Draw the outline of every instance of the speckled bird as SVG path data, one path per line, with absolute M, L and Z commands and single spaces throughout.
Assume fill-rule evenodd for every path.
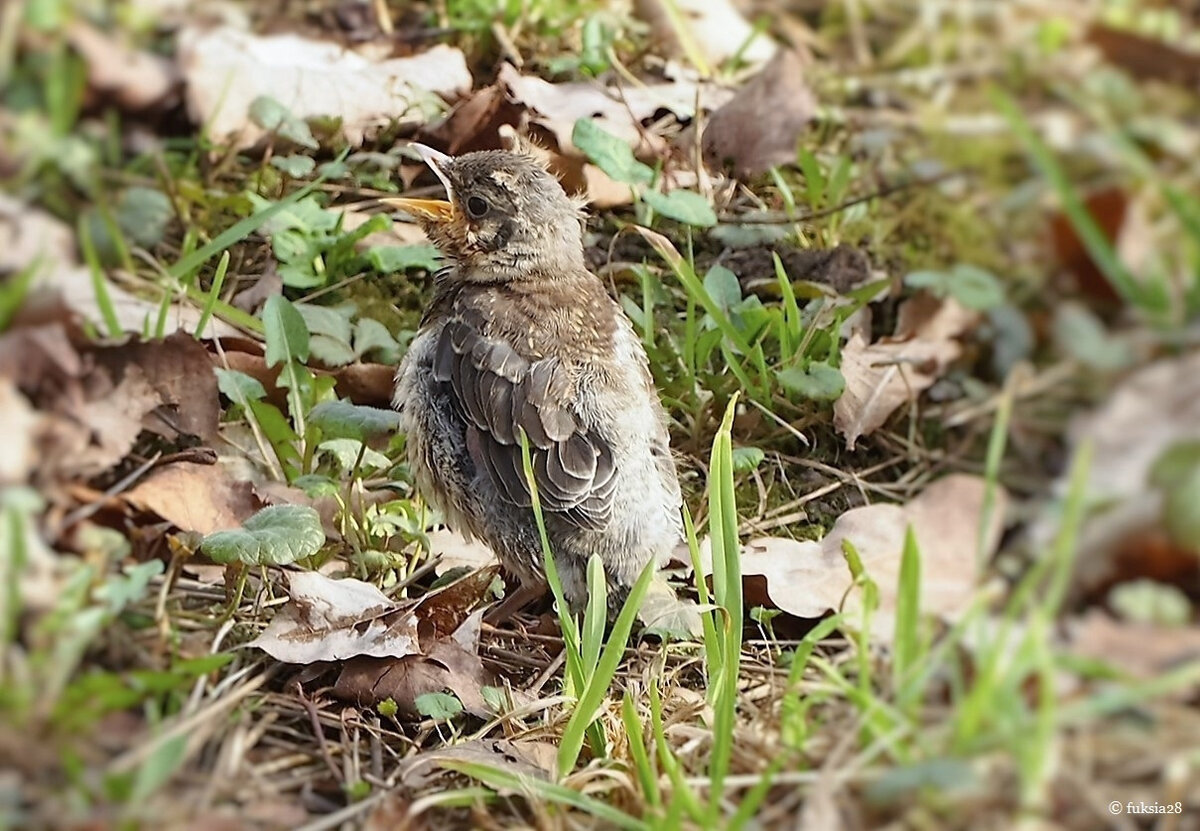
M 568 603 L 577 611 L 587 602 L 586 564 L 593 553 L 602 560 L 614 609 L 650 559 L 662 562 L 682 538 L 681 497 L 664 412 L 650 374 L 646 354 L 627 317 L 584 263 L 582 209 L 536 159 L 522 152 L 486 151 L 451 157 L 419 144 L 413 146 L 446 188 L 448 200 L 384 199 L 418 219 L 448 263 L 437 275 L 433 300 L 397 373 L 395 396 L 418 489 L 452 528 L 489 545 L 521 585 L 492 616 L 500 620 L 545 591 L 543 557 L 522 462 L 520 431 L 527 435 L 549 540 Z

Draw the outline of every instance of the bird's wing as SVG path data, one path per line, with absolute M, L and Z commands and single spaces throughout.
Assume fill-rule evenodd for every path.
M 522 463 L 520 430 L 527 434 L 539 497 L 544 510 L 556 513 L 581 528 L 599 528 L 610 519 L 616 480 L 612 446 L 598 434 L 582 425 L 572 406 L 575 396 L 574 381 L 557 358 L 528 361 L 506 342 L 485 336 L 463 317 L 453 317 L 443 326 L 437 341 L 433 365 L 434 380 L 446 385 L 467 424 L 467 445 L 477 470 L 490 479 L 503 499 L 516 506 L 530 506 L 531 498 Z

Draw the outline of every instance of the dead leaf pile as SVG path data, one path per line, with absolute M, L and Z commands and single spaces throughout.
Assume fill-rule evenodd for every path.
M 494 566 L 473 573 L 415 601 L 395 602 L 372 585 L 352 578 L 334 580 L 316 572 L 287 572 L 290 603 L 283 607 L 260 636 L 249 644 L 286 663 L 344 662 L 333 688 L 335 696 L 363 704 L 392 699 L 407 717 L 419 716 L 416 699 L 427 693 L 453 692 L 468 712 L 487 717 L 492 709 L 483 696 L 482 689 L 492 683 L 478 655 L 482 610 L 472 611 L 485 596 L 499 568 Z

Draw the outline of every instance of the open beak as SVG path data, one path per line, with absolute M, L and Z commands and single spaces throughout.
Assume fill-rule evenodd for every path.
M 417 143 L 410 143 L 410 147 L 416 151 L 444 185 L 450 201 L 427 199 L 405 198 L 386 198 L 378 200 L 383 204 L 402 210 L 417 217 L 437 222 L 446 222 L 451 220 L 454 214 L 453 203 L 453 189 L 446 172 L 452 158 L 425 145 Z

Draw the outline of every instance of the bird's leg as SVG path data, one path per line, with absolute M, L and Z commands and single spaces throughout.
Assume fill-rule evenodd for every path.
M 540 597 L 545 593 L 547 586 L 544 582 L 537 581 L 535 582 L 523 582 L 513 591 L 508 594 L 500 603 L 485 614 L 484 621 L 493 626 L 498 626 L 508 621 L 516 613 Z

